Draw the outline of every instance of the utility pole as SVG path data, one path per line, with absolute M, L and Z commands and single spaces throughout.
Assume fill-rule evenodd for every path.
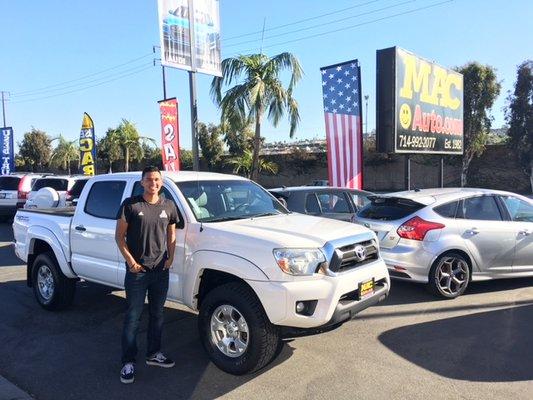
M 1 91 L 2 106 L 3 122 L 3 126 L 5 129 L 6 125 L 5 107 L 5 105 L 6 98 L 5 97 L 6 95 L 9 96 L 9 92 Z
M 162 74 L 163 92 L 163 100 L 165 100 L 167 99 L 166 84 L 166 80 L 165 69 L 164 65 L 161 64 L 162 70 Z M 161 58 L 154 58 L 153 63 L 154 67 L 156 65 L 156 61 L 158 61 L 161 63 Z M 160 46 L 155 46 L 154 44 L 153 48 L 153 52 L 155 55 L 156 51 L 156 48 L 160 48 Z

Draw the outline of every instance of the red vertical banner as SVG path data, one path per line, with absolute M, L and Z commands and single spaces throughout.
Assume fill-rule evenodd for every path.
M 159 101 L 161 119 L 162 151 L 162 155 L 163 167 L 165 171 L 180 171 L 179 154 L 179 135 L 178 112 L 178 103 L 176 98 Z

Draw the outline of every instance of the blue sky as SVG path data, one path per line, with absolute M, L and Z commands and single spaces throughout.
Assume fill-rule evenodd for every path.
M 362 67 L 363 93 L 369 95 L 368 130 L 375 128 L 375 50 L 397 45 L 450 68 L 473 60 L 494 66 L 502 83 L 502 92 L 493 110 L 495 128 L 504 124 L 503 108 L 508 90 L 512 89 L 518 64 L 533 56 L 531 42 L 532 38 L 533 2 L 525 0 L 410 0 L 333 0 L 327 1 L 303 0 L 281 1 L 221 0 L 222 57 L 258 52 L 261 44 L 260 34 L 231 39 L 236 36 L 260 31 L 266 21 L 264 52 L 271 56 L 288 50 L 299 58 L 305 73 L 294 94 L 300 105 L 301 123 L 296 133 L 296 139 L 325 138 L 322 107 L 320 67 L 358 58 Z M 13 126 L 17 142 L 32 126 L 55 136 L 62 134 L 71 139 L 78 138 L 83 112 L 89 112 L 95 123 L 97 136 L 101 138 L 109 127 L 116 127 L 123 117 L 135 122 L 141 134 L 160 140 L 160 125 L 157 101 L 162 98 L 161 67 L 152 67 L 152 46 L 158 44 L 157 0 L 29 1 L 0 0 L 2 22 L 0 76 L 0 89 L 11 92 L 10 101 L 6 103 L 7 126 Z M 167 97 L 176 96 L 180 103 L 180 141 L 183 148 L 191 147 L 188 76 L 184 70 L 167 69 Z M 210 76 L 199 74 L 197 78 L 200 122 L 218 122 L 219 114 L 209 95 Z M 287 124 L 283 123 L 276 128 L 266 123 L 262 133 L 268 141 L 289 140 Z M 338 32 L 302 40 L 297 39 L 334 30 Z M 272 29 L 285 24 L 285 28 Z

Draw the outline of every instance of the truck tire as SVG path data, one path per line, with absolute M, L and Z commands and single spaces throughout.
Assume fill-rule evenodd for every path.
M 33 289 L 36 299 L 40 306 L 47 310 L 59 310 L 67 308 L 71 304 L 73 300 L 76 284 L 76 280 L 67 278 L 60 269 L 57 263 L 55 256 L 52 252 L 47 252 L 38 255 L 35 259 L 32 268 L 32 277 Z
M 257 371 L 269 363 L 275 357 L 280 341 L 279 331 L 269 320 L 259 300 L 253 291 L 243 283 L 237 282 L 232 282 L 220 286 L 210 291 L 202 302 L 199 314 L 198 323 L 201 342 L 209 357 L 217 367 L 226 372 L 235 375 L 241 375 Z

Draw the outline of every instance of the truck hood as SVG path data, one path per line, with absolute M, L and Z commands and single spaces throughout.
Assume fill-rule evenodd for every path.
M 273 250 L 279 248 L 321 248 L 328 242 L 340 239 L 344 242 L 353 243 L 364 241 L 375 238 L 374 233 L 365 227 L 351 223 L 301 214 L 293 213 L 214 223 L 203 223 L 201 229 L 194 229 L 192 241 L 197 249 L 230 254 L 248 261 L 261 270 L 271 281 L 287 281 L 299 278 L 283 273 L 276 263 L 273 254 Z
M 321 247 L 329 241 L 366 233 L 372 235 L 368 229 L 359 225 L 347 222 L 295 213 L 231 221 L 209 224 L 209 227 L 216 231 L 223 231 L 229 236 L 233 235 L 246 236 L 251 240 L 256 239 L 269 242 L 275 247 Z

